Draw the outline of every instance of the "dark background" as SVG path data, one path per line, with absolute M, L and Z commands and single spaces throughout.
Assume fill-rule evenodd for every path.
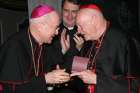
M 137 0 L 132 1 L 134 0 L 82 0 L 82 4 L 93 3 L 95 3 L 100 6 L 106 18 L 112 22 L 110 23 L 112 23 L 120 27 L 127 33 L 135 38 L 139 41 L 140 41 L 139 37 L 140 33 L 139 26 L 140 28 L 139 21 L 139 1 Z M 86 1 L 88 2 L 85 2 Z
M 127 33 L 131 36 L 135 38 L 140 42 L 139 36 L 140 34 L 139 26 L 140 28 L 139 21 L 139 1 L 137 0 L 128 0 L 130 1 L 124 0 L 80 0 L 81 4 L 94 3 L 98 4 L 101 7 L 104 14 L 107 19 L 111 21 L 110 22 L 120 27 Z M 0 0 L 0 44 L 1 44 L 8 39 L 9 36 L 18 31 L 19 31 L 19 25 L 22 24 L 25 19 L 27 19 L 29 14 L 28 9 L 28 0 Z M 57 6 L 57 3 L 53 3 L 56 4 Z M 47 3 L 47 0 L 46 1 Z M 30 7 L 30 4 L 29 5 Z
M 10 36 L 16 32 L 19 31 L 19 25 L 22 24 L 23 21 L 27 18 L 28 18 L 28 1 L 26 0 L 0 0 L 0 45 L 4 43 L 4 40 L 5 42 L 8 38 Z

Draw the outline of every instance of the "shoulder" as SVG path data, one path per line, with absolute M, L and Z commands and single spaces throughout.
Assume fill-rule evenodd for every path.
M 20 43 L 24 43 L 22 42 L 27 38 L 23 35 L 26 34 L 22 32 L 18 32 L 14 34 L 7 39 L 1 46 L 0 50 L 6 49 L 7 51 L 11 49 L 17 49 L 20 47 L 18 46 L 22 46 L 24 45 Z
M 111 39 L 113 41 L 120 41 L 127 42 L 129 39 L 129 35 L 126 33 L 124 33 L 126 32 L 117 26 L 111 25 L 110 25 L 107 30 L 107 38 Z

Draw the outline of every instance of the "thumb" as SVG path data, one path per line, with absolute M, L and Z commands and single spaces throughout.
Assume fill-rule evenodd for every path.
M 67 40 L 66 45 L 68 49 L 70 46 L 70 37 L 71 36 L 67 35 Z
M 60 67 L 57 63 L 56 68 L 58 71 L 60 68 Z

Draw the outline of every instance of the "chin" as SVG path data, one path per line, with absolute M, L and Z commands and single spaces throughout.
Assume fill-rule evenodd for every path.
M 90 38 L 86 38 L 85 36 L 85 41 L 90 41 L 91 39 Z
M 46 41 L 48 44 L 51 44 L 53 39 L 54 38 L 51 38 Z
M 52 41 L 48 41 L 45 43 L 50 44 L 52 43 Z
M 74 25 L 74 23 L 68 23 L 67 26 L 69 27 L 73 27 Z

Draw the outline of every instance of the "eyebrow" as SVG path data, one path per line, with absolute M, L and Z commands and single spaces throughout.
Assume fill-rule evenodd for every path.
M 68 9 L 62 9 L 65 11 L 75 11 L 75 12 L 79 10 L 79 9 L 72 10 Z

